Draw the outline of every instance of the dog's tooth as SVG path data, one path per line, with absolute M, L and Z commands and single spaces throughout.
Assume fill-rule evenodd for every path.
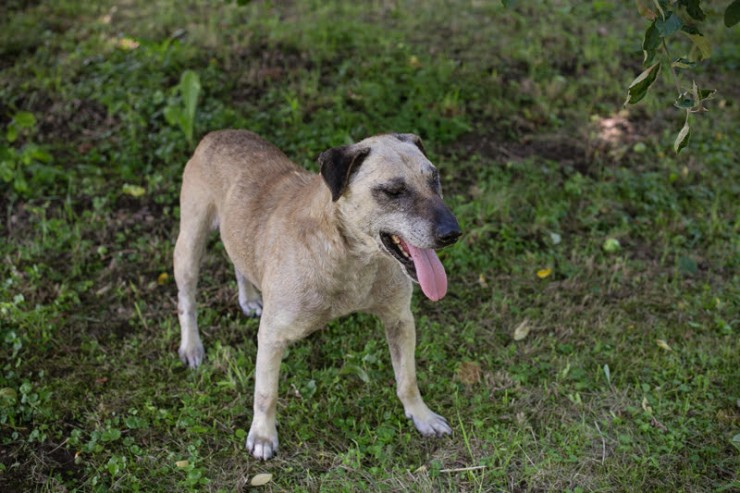
M 392 241 L 396 244 L 400 244 L 400 238 L 396 235 L 392 235 Z

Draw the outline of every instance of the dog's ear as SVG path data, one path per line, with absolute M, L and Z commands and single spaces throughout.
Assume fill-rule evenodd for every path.
M 426 153 L 422 141 L 420 137 L 414 134 L 410 133 L 395 133 L 394 136 L 398 139 L 404 142 L 412 143 L 417 146 L 422 153 L 426 156 Z
M 370 148 L 358 148 L 351 145 L 333 148 L 325 151 L 319 156 L 318 161 L 320 165 L 320 173 L 331 192 L 332 196 L 332 201 L 337 201 L 345 191 L 347 187 L 352 174 L 370 153 Z

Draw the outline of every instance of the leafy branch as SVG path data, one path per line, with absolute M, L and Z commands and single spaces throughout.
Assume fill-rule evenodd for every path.
M 700 29 L 702 22 L 707 18 L 701 6 L 701 0 L 636 0 L 637 9 L 641 16 L 651 21 L 645 33 L 642 46 L 644 57 L 643 63 L 647 68 L 634 79 L 629 86 L 627 98 L 624 104 L 634 104 L 643 99 L 655 81 L 663 65 L 668 65 L 678 95 L 673 105 L 685 112 L 685 122 L 674 142 L 674 149 L 677 153 L 687 146 L 690 138 L 690 118 L 692 114 L 707 111 L 703 103 L 713 98 L 717 90 L 700 89 L 694 79 L 689 90 L 683 90 L 678 71 L 690 69 L 700 62 L 711 56 L 711 45 L 708 39 Z M 667 40 L 680 33 L 691 41 L 691 50 L 686 56 L 673 58 L 670 53 Z M 731 28 L 740 21 L 740 0 L 733 0 L 724 13 L 724 25 Z M 656 62 L 656 56 L 660 51 L 663 56 Z
M 702 0 L 635 0 L 636 6 L 640 15 L 650 21 L 644 36 L 642 46 L 644 57 L 643 62 L 644 70 L 628 85 L 628 93 L 624 105 L 635 104 L 642 100 L 657 79 L 662 67 L 667 65 L 675 86 L 677 95 L 673 105 L 685 112 L 685 121 L 674 142 L 674 149 L 677 153 L 687 146 L 690 138 L 690 119 L 692 114 L 707 111 L 703 104 L 714 97 L 716 90 L 700 89 L 693 79 L 690 88 L 684 90 L 679 71 L 690 70 L 698 63 L 710 57 L 712 49 L 710 41 L 702 32 L 700 26 L 707 17 L 701 6 Z M 670 53 L 667 40 L 679 34 L 686 36 L 691 42 L 691 49 L 685 56 L 673 58 Z M 730 29 L 740 22 L 740 0 L 733 0 L 724 10 L 724 25 Z M 505 8 L 512 8 L 518 0 L 500 0 Z

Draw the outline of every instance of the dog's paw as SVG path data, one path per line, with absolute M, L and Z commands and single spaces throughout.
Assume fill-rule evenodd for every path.
M 421 434 L 428 437 L 433 436 L 440 437 L 451 434 L 452 430 L 445 418 L 427 409 L 426 410 L 415 414 L 407 414 L 407 417 L 413 420 L 414 425 Z
M 274 427 L 265 433 L 263 433 L 257 430 L 258 427 L 253 424 L 251 428 L 246 442 L 246 446 L 249 452 L 256 458 L 260 460 L 267 460 L 273 457 L 277 451 L 278 447 L 278 437 L 276 429 Z
M 248 317 L 260 317 L 262 313 L 262 304 L 261 300 L 257 299 L 255 300 L 248 300 L 244 301 L 240 300 L 239 304 L 244 314 Z
M 191 368 L 197 368 L 202 363 L 205 358 L 205 353 L 204 348 L 201 342 L 197 340 L 197 343 L 185 345 L 181 345 L 178 352 L 180 358 L 183 363 Z

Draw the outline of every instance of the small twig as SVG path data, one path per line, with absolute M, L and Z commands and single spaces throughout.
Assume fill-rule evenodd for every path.
M 46 454 L 50 454 L 54 452 L 67 444 L 69 438 L 67 438 Z
M 462 468 L 444 469 L 440 470 L 441 473 L 453 473 L 469 471 L 484 469 L 488 466 L 482 465 L 480 466 L 474 466 Z
M 601 464 L 604 465 L 606 453 L 606 446 L 604 437 L 601 431 L 597 421 L 594 421 L 597 431 L 598 431 L 601 438 L 602 444 L 602 457 Z
M 658 11 L 660 12 L 661 16 L 662 19 L 665 20 L 665 14 L 658 0 L 653 0 L 653 2 Z
M 673 77 L 674 82 L 676 87 L 677 93 L 680 98 L 682 92 L 680 88 L 679 80 L 671 59 L 670 52 L 669 52 L 665 38 L 662 38 L 662 42 L 663 48 L 668 58 L 669 64 L 669 68 Z

